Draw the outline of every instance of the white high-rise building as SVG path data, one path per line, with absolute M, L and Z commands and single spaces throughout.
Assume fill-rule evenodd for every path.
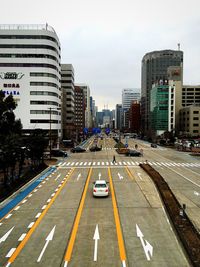
M 23 130 L 31 132 L 29 131 L 39 128 L 49 131 L 51 125 L 52 134 L 57 134 L 61 132 L 61 113 L 60 109 L 61 105 L 61 95 L 60 74 L 61 70 L 60 63 L 60 42 L 54 29 L 51 26 L 47 25 L 0 25 L 0 90 L 4 91 L 6 96 L 12 94 L 17 103 L 17 107 L 15 111 L 16 118 L 20 118 L 23 126 Z
M 129 109 L 133 100 L 134 102 L 135 100 L 140 101 L 140 96 L 139 89 L 138 89 L 126 88 L 128 89 L 123 89 L 122 92 L 122 108 L 125 109 Z

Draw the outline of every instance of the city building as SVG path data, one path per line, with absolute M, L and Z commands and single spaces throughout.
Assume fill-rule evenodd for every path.
M 73 64 L 61 64 L 61 78 L 62 98 L 62 123 L 63 135 L 63 139 L 74 139 L 75 137 L 74 113 L 74 69 L 72 65 Z
M 78 86 L 83 89 L 84 94 L 85 98 L 85 127 L 87 128 L 91 127 L 91 117 L 90 102 L 90 89 L 88 85 L 86 84 L 80 83 L 81 84 L 76 83 L 78 84 L 75 84 L 75 86 Z
M 4 91 L 6 96 L 12 94 L 17 104 L 16 110 L 14 111 L 17 118 L 21 119 L 24 132 L 30 132 L 35 129 L 38 128 L 45 130 L 47 134 L 51 132 L 52 138 L 61 137 L 61 96 L 60 73 L 60 43 L 57 35 L 54 29 L 48 25 L 29 25 L 0 25 L 0 90 Z
M 122 104 L 118 104 L 116 105 L 115 114 L 115 128 L 119 130 L 123 129 L 122 128 L 122 112 L 123 114 Z
M 140 101 L 141 94 L 139 93 L 139 89 L 126 88 L 128 89 L 123 89 L 122 92 L 122 108 L 125 109 L 129 109 L 131 105 L 132 101 Z
M 153 85 L 151 92 L 151 97 L 150 110 L 151 114 L 150 117 L 151 133 L 151 137 L 155 137 L 161 135 L 166 131 L 168 131 L 169 127 L 168 112 L 169 114 L 169 86 L 167 81 L 166 84 L 157 84 Z
M 195 104 L 185 107 L 183 107 L 180 111 L 180 134 L 186 136 L 194 137 L 196 136 L 200 136 L 200 104 Z
M 75 113 L 75 117 L 74 121 L 76 133 L 76 140 L 78 140 L 81 135 L 82 137 L 83 129 L 85 126 L 85 99 L 83 91 L 83 89 L 78 86 L 75 86 L 75 110 L 74 108 Z
M 168 80 L 168 76 L 167 71 L 168 67 L 173 66 L 178 66 L 182 67 L 183 63 L 183 52 L 179 50 L 162 50 L 160 51 L 155 51 L 145 54 L 142 60 L 142 73 L 141 96 L 141 121 L 142 131 L 144 135 L 149 135 L 150 127 L 150 104 L 151 100 L 150 98 L 152 86 L 154 83 L 158 83 L 159 81 L 163 81 Z
M 189 106 L 195 104 L 200 104 L 200 85 L 183 85 L 182 92 L 182 106 L 184 107 Z
M 141 120 L 140 111 L 140 103 L 139 103 L 136 101 L 132 101 L 131 108 L 130 106 L 129 113 L 129 118 L 130 124 L 129 122 L 130 127 L 130 131 L 133 133 L 138 133 L 136 134 L 140 133 L 140 124 Z
M 152 86 L 150 98 L 151 99 L 150 104 L 150 123 L 149 121 L 150 129 L 150 136 L 153 137 L 163 134 L 165 131 L 170 132 L 174 135 L 178 135 L 180 126 L 179 125 L 179 112 L 182 107 L 181 102 L 182 104 L 182 69 L 183 68 L 179 67 L 172 66 L 167 69 L 168 80 L 161 80 L 157 83 Z

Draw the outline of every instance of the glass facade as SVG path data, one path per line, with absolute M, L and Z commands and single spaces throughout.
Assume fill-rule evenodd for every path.
M 151 128 L 154 132 L 163 131 L 163 132 L 168 130 L 168 115 L 169 95 L 169 86 L 167 85 L 156 85 L 152 88 L 151 93 L 150 113 L 150 118 L 151 118 L 150 122 Z

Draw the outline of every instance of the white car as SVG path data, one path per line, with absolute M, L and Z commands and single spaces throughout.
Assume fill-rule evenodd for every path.
M 108 196 L 109 194 L 109 188 L 106 181 L 104 180 L 98 180 L 94 182 L 93 189 L 93 196 L 96 197 L 101 197 Z

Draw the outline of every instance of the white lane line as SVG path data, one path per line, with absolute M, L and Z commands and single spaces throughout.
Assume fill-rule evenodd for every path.
M 14 209 L 15 211 L 19 210 L 20 206 L 18 206 Z
M 3 223 L 0 223 L 0 227 L 2 224 Z
M 79 162 L 81 163 L 78 165 L 82 166 L 83 164 L 83 162 Z
M 27 233 L 23 233 L 18 240 L 19 241 L 21 241 L 25 238 L 26 234 Z
M 34 224 L 34 222 L 31 222 L 28 226 L 28 228 L 32 228 L 32 227 Z
M 100 162 L 98 162 L 97 164 L 99 167 L 100 163 Z
M 59 173 L 55 179 L 55 181 L 62 175 L 60 174 Z
M 129 165 L 131 165 L 131 163 L 129 162 L 126 163 Z
M 102 163 L 103 167 L 105 164 L 103 161 Z
M 39 190 L 37 189 L 36 189 L 32 192 L 37 192 Z
M 194 182 L 188 178 L 178 172 L 174 170 L 171 171 L 173 171 L 185 179 L 197 186 L 200 187 L 200 185 Z
M 109 165 L 109 162 L 106 162 L 106 165 Z
M 7 219 L 9 218 L 13 215 L 11 213 L 9 214 L 4 218 Z
M 52 200 L 50 199 L 48 199 L 47 202 L 48 203 Z
M 53 197 L 55 194 L 56 193 L 52 193 L 51 196 Z
M 47 206 L 48 205 L 44 205 L 42 208 L 43 211 Z
M 72 166 L 76 163 L 74 162 L 72 162 L 71 165 Z
M 87 164 L 87 162 L 85 162 L 84 165 L 85 167 Z
M 95 163 L 94 161 L 92 165 L 96 165 L 96 161 Z
M 88 164 L 90 167 L 91 163 L 91 162 L 89 162 Z
M 122 164 L 120 161 L 119 163 L 120 167 Z
M 41 185 L 37 186 L 40 188 L 43 186 Z
M 38 213 L 35 217 L 35 218 L 39 218 L 41 214 L 42 213 Z
M 68 162 L 66 165 L 68 166 L 71 162 Z
M 27 200 L 28 199 L 25 199 L 21 202 L 24 204 Z
M 135 165 L 135 162 L 131 161 L 132 165 Z
M 76 166 L 80 163 L 78 162 L 76 162 L 75 165 Z
M 31 194 L 27 196 L 30 197 L 28 198 L 32 197 L 32 194 Z
M 10 258 L 16 249 L 17 248 L 11 248 L 7 255 L 6 254 L 6 258 Z

